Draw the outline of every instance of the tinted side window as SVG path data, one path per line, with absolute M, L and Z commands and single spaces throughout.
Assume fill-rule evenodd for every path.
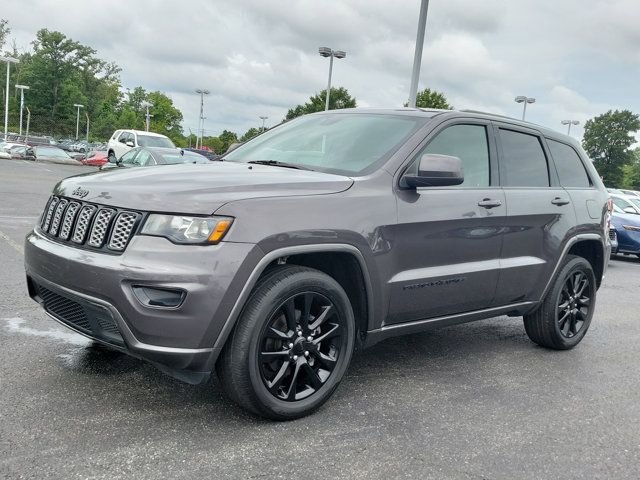
M 445 129 L 434 137 L 418 155 L 412 169 L 416 170 L 421 156 L 425 154 L 437 154 L 454 156 L 460 158 L 463 164 L 464 178 L 463 187 L 489 187 L 490 170 L 489 163 L 489 153 L 486 127 L 481 125 L 455 125 Z
M 502 147 L 501 168 L 501 182 L 503 186 L 524 187 L 546 187 L 550 186 L 548 168 L 545 154 L 538 136 L 503 129 L 499 129 Z
M 591 187 L 591 182 L 580 158 L 576 151 L 570 146 L 553 140 L 547 139 L 548 145 L 552 155 L 562 187 L 587 188 Z
M 120 159 L 121 163 L 126 164 L 134 164 L 134 161 L 135 157 L 139 151 L 140 150 L 134 149 L 132 149 L 124 154 Z

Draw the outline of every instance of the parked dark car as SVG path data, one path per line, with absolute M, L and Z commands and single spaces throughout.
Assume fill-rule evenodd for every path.
M 211 150 L 198 149 L 194 148 L 185 148 L 182 150 L 188 151 L 199 154 L 205 157 L 209 160 L 212 161 L 216 161 L 220 159 L 222 157 Z
M 208 159 L 199 154 L 182 149 L 154 147 L 137 147 L 127 151 L 117 162 L 113 156 L 109 157 L 109 163 L 104 164 L 100 169 L 108 169 L 118 167 L 145 167 L 159 165 L 179 164 L 190 163 L 209 163 Z
M 37 145 L 29 149 L 32 153 L 27 153 L 37 161 L 45 161 L 53 163 L 70 164 L 80 165 L 79 159 L 75 158 L 68 152 L 53 146 Z
M 204 382 L 215 369 L 228 396 L 250 411 L 274 419 L 291 419 L 311 413 L 330 398 L 345 374 L 354 351 L 393 336 L 498 316 L 523 316 L 526 334 L 538 345 L 562 351 L 577 346 L 589 328 L 610 253 L 608 192 L 577 141 L 553 130 L 495 115 L 457 111 L 344 109 L 303 116 L 265 132 L 213 163 L 93 173 L 64 179 L 54 189 L 38 225 L 26 238 L 24 254 L 29 295 L 60 322 L 100 343 L 147 360 L 180 379 L 193 383 Z M 562 363 L 562 369 L 571 369 L 573 356 Z
M 26 143 L 31 146 L 56 146 L 57 142 L 53 139 L 49 137 L 28 136 L 30 137 L 26 137 Z

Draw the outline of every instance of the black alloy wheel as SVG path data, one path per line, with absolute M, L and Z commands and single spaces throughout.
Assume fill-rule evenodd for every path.
M 593 287 L 588 276 L 583 272 L 579 270 L 568 276 L 560 292 L 557 309 L 557 319 L 561 334 L 567 338 L 572 338 L 580 331 L 589 315 Z
M 259 359 L 261 378 L 268 390 L 278 399 L 288 401 L 297 401 L 313 395 L 324 385 L 333 372 L 341 353 L 341 338 L 344 330 L 343 321 L 338 314 L 334 304 L 322 294 L 308 291 L 295 294 L 279 306 L 266 324 L 260 340 Z

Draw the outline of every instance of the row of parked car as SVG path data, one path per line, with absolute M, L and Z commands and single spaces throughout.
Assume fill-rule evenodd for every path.
M 612 254 L 635 255 L 640 256 L 640 192 L 633 190 L 608 188 L 610 194 L 613 205 L 613 209 L 609 233 L 612 245 Z
M 169 138 L 163 135 L 150 132 L 131 130 L 117 130 L 112 136 L 108 143 L 100 144 L 89 144 L 85 142 L 72 143 L 68 141 L 57 142 L 47 137 L 29 137 L 28 142 L 14 135 L 6 142 L 0 142 L 0 158 L 5 158 L 75 164 L 80 163 L 105 169 L 117 167 L 140 167 L 169 164 L 184 163 L 205 163 L 219 159 L 212 151 L 188 148 L 182 149 L 177 148 Z

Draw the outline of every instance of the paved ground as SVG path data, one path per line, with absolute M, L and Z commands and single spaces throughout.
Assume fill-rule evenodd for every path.
M 638 310 L 640 263 L 635 259 L 612 260 L 590 332 L 578 348 L 568 352 L 549 352 L 529 342 L 520 320 L 502 317 L 414 336 L 389 340 L 357 356 L 345 381 L 331 401 L 316 415 L 291 423 L 271 423 L 251 417 L 230 403 L 214 384 L 193 387 L 168 378 L 145 363 L 92 346 L 85 339 L 55 324 L 27 297 L 22 266 L 21 241 L 44 206 L 52 186 L 64 176 L 91 171 L 91 167 L 40 165 L 19 161 L 0 161 L 0 478 L 196 478 L 203 475 L 212 478 L 452 478 L 473 479 L 638 478 L 640 461 L 640 314 Z

